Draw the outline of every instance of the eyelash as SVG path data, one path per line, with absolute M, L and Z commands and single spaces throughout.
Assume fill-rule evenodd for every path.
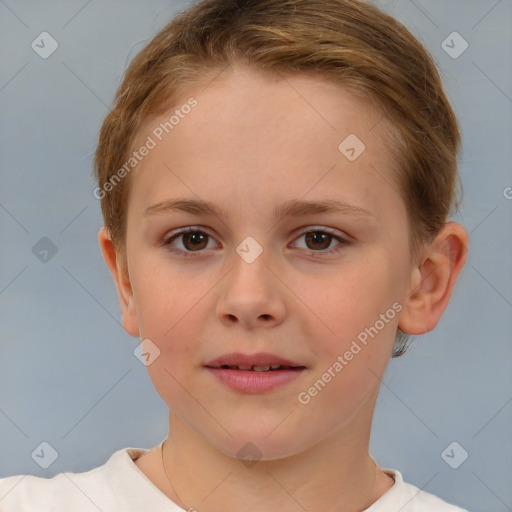
M 174 248 L 171 243 L 176 239 L 186 234 L 197 233 L 204 234 L 213 239 L 211 235 L 198 227 L 193 227 L 191 226 L 176 232 L 172 233 L 162 241 L 161 245 L 167 248 L 168 251 L 183 257 L 195 257 L 197 253 L 201 254 L 205 250 L 191 251 L 186 251 Z M 323 255 L 336 253 L 342 250 L 345 246 L 349 244 L 349 241 L 341 237 L 334 234 L 334 231 L 329 228 L 321 227 L 309 227 L 308 229 L 301 232 L 296 240 L 310 233 L 325 233 L 331 235 L 333 239 L 337 240 L 340 244 L 333 249 L 316 251 L 313 250 L 301 249 L 309 252 L 312 257 L 323 257 Z

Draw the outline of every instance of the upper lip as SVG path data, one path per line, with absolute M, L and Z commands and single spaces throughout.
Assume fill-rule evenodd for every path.
M 270 353 L 242 354 L 244 353 L 229 353 L 231 354 L 226 354 L 208 362 L 205 366 L 210 367 L 220 367 L 224 365 L 233 366 L 263 366 L 278 365 L 296 367 L 306 367 L 298 363 L 278 356 Z

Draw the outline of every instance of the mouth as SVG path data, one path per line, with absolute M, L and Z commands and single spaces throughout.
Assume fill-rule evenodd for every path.
M 246 371 L 261 372 L 265 372 L 283 370 L 298 370 L 305 369 L 305 366 L 274 365 L 232 365 L 224 364 L 217 366 L 211 366 L 207 365 L 206 367 L 214 369 L 239 370 Z
M 236 353 L 227 354 L 207 363 L 204 367 L 212 374 L 216 380 L 236 392 L 247 394 L 256 394 L 272 391 L 291 382 L 307 369 L 305 365 L 285 359 L 272 354 L 262 353 L 250 355 Z
M 249 371 L 263 372 L 283 370 L 306 369 L 306 366 L 288 359 L 283 358 L 277 355 L 269 353 L 243 354 L 242 353 L 233 353 L 229 354 L 225 354 L 207 363 L 205 366 L 210 368 L 219 369 Z

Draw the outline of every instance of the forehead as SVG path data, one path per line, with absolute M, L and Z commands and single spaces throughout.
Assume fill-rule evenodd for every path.
M 337 198 L 339 192 L 351 196 L 343 198 L 379 206 L 383 186 L 389 186 L 396 202 L 397 187 L 393 185 L 392 161 L 385 135 L 386 124 L 380 110 L 368 100 L 357 96 L 345 88 L 314 76 L 302 74 L 289 75 L 265 74 L 247 67 L 232 66 L 203 85 L 187 91 L 165 114 L 147 118 L 139 131 L 135 147 L 140 147 L 150 136 L 155 146 L 137 167 L 131 183 L 146 204 L 164 200 L 171 190 L 181 189 L 191 195 L 217 200 L 234 200 L 233 191 L 247 204 L 265 198 L 277 201 L 286 192 L 290 199 L 317 192 Z M 195 106 L 189 109 L 190 100 L 194 98 Z

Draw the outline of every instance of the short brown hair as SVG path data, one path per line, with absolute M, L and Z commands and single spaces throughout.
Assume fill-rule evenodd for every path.
M 102 124 L 94 163 L 99 190 L 109 190 L 101 196 L 103 218 L 117 251 L 123 253 L 126 231 L 126 215 L 130 180 L 128 175 L 114 186 L 104 188 L 127 160 L 141 124 L 147 116 L 162 112 L 171 107 L 188 88 L 201 84 L 235 62 L 243 63 L 261 71 L 281 74 L 310 73 L 369 98 L 383 113 L 382 120 L 391 127 L 387 135 L 393 142 L 390 147 L 396 163 L 396 182 L 407 209 L 410 228 L 411 249 L 414 254 L 422 242 L 432 240 L 444 223 L 456 203 L 457 159 L 461 141 L 457 120 L 445 93 L 438 71 L 428 52 L 403 24 L 363 0 L 203 0 L 180 13 L 153 38 L 133 59 L 115 96 L 114 105 Z M 405 339 L 398 337 L 392 356 L 401 355 L 405 350 Z

